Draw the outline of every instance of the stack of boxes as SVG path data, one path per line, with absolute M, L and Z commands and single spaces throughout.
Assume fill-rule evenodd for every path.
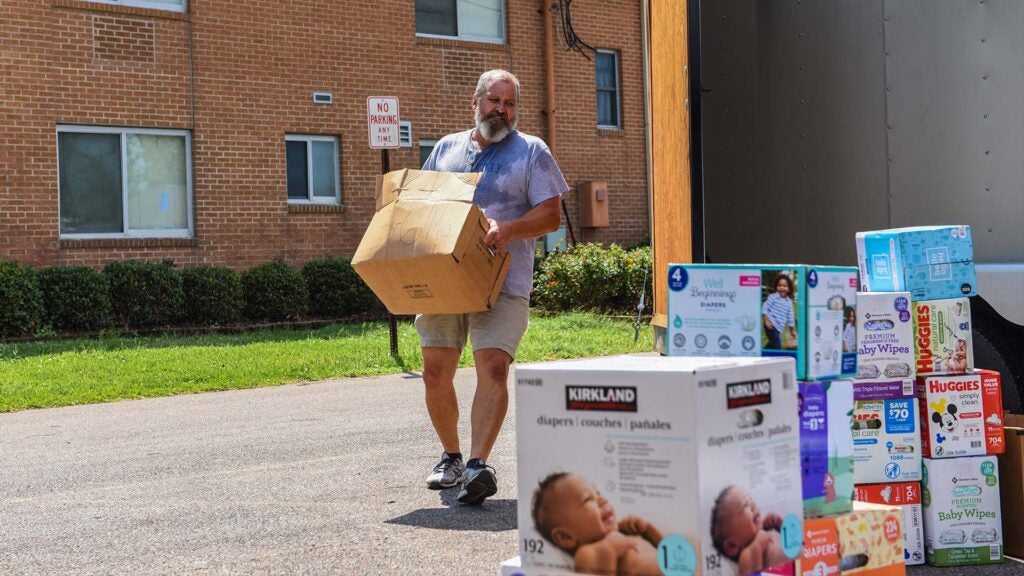
M 856 241 L 863 293 L 858 293 L 858 379 L 855 385 L 855 443 L 872 451 L 861 450 L 856 469 L 858 499 L 902 504 L 907 535 L 907 562 L 947 566 L 994 563 L 1002 561 L 997 455 L 1004 450 L 999 373 L 974 368 L 969 296 L 976 294 L 971 231 L 967 226 L 931 226 L 857 233 Z M 920 519 L 923 523 L 924 550 L 922 554 L 917 533 Z M 908 431 L 919 426 L 916 443 Z M 899 375 L 900 381 L 883 381 Z M 916 377 L 912 391 L 907 384 Z

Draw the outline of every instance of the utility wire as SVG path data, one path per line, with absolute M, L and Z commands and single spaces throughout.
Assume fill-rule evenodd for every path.
M 565 51 L 573 50 L 577 51 L 589 60 L 592 59 L 588 53 L 596 54 L 597 50 L 592 46 L 581 39 L 575 32 L 572 21 L 571 8 L 572 0 L 557 0 L 557 8 L 560 13 L 563 37 L 566 46 Z

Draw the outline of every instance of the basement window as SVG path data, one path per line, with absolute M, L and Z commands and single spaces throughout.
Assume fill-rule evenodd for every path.
M 193 236 L 190 135 L 188 131 L 88 126 L 58 126 L 58 180 L 60 237 L 65 238 L 107 238 L 142 237 L 187 238 Z
M 501 44 L 505 44 L 505 25 L 504 0 L 416 0 L 415 7 L 416 32 L 418 36 L 445 38 Z
M 86 0 L 96 3 L 145 8 L 161 9 L 178 12 L 187 12 L 187 0 Z
M 286 135 L 287 188 L 287 198 L 289 203 L 298 203 L 341 204 L 340 176 L 338 139 L 333 136 L 299 135 Z

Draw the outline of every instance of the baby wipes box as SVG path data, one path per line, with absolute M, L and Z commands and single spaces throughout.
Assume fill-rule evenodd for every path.
M 857 254 L 862 286 L 866 292 L 910 292 L 912 300 L 933 300 L 976 295 L 976 282 L 971 231 L 969 226 L 921 226 L 866 232 L 857 232 L 856 237 Z
M 800 454 L 805 517 L 829 515 L 850 511 L 852 507 L 854 483 L 852 422 L 853 406 L 853 383 L 849 380 L 799 382 Z
M 913 380 L 896 380 L 892 381 L 854 381 L 854 422 L 853 431 L 854 479 L 856 484 L 919 481 L 921 477 L 921 444 L 917 405 Z
M 802 541 L 802 506 L 795 368 L 790 358 L 749 358 L 667 357 L 642 355 L 518 365 L 515 372 L 517 435 L 519 552 L 523 567 L 574 570 L 580 573 L 737 575 L 750 573 L 789 562 L 798 555 Z
M 951 299 L 914 302 L 915 358 L 916 374 L 920 376 L 935 374 L 957 374 L 970 372 L 974 367 L 973 343 L 971 327 L 970 302 L 968 298 L 955 298 Z
M 946 566 L 999 563 L 1003 558 L 998 467 L 996 456 L 978 456 L 950 459 L 924 459 L 922 489 L 925 523 L 925 538 L 926 560 L 929 565 Z
M 846 320 L 855 314 L 857 278 L 856 268 L 794 265 L 741 265 L 669 264 L 668 318 L 666 352 L 671 356 L 789 356 L 797 361 L 798 379 L 812 379 L 853 376 L 856 370 L 856 351 L 846 329 Z
M 1001 384 L 1000 373 L 989 370 L 976 370 L 970 374 L 957 375 L 923 376 L 917 380 L 917 390 L 922 426 L 922 450 L 924 458 L 944 458 L 1003 453 L 1005 444 L 1002 415 Z
M 902 542 L 902 520 L 899 509 L 895 507 L 854 501 L 853 510 L 836 516 L 806 519 L 804 535 L 805 546 L 797 565 L 797 575 L 802 576 L 816 576 L 856 574 L 862 576 L 902 576 L 906 573 Z
M 856 323 L 857 377 L 864 379 L 895 378 L 911 378 L 915 377 L 914 328 L 909 292 L 882 293 L 878 292 L 859 292 L 857 296 Z
M 925 555 L 923 529 L 923 515 L 921 499 L 921 484 L 916 482 L 902 483 L 866 484 L 856 486 L 854 496 L 857 501 L 898 506 L 902 509 L 904 544 L 904 557 L 906 565 L 916 565 L 923 564 L 925 560 Z

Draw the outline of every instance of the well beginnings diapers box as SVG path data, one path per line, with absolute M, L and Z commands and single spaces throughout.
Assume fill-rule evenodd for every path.
M 955 298 L 951 299 L 914 302 L 915 360 L 916 372 L 918 376 L 933 374 L 954 374 L 970 372 L 974 367 L 973 343 L 971 327 L 970 302 L 968 298 Z
M 925 563 L 925 554 L 923 530 L 923 516 L 920 483 L 914 482 L 903 483 L 865 484 L 856 486 L 854 498 L 858 501 L 898 506 L 902 509 L 904 542 L 904 557 L 906 565 L 917 565 Z
M 787 563 L 798 555 L 802 542 L 802 509 L 795 369 L 791 359 L 624 356 L 520 365 L 516 369 L 519 552 L 523 566 L 618 574 L 685 574 L 733 576 Z M 597 556 L 616 559 L 612 567 L 598 566 Z
M 1003 453 L 1005 444 L 1002 415 L 1001 384 L 1000 373 L 989 370 L 975 370 L 972 374 L 931 376 L 920 377 L 917 382 L 922 428 L 922 450 L 924 458 L 944 458 Z
M 905 566 L 902 540 L 902 520 L 899 509 L 895 507 L 855 501 L 853 510 L 836 516 L 806 519 L 804 533 L 805 545 L 801 557 L 797 562 L 797 575 L 802 576 L 850 575 L 869 576 L 905 576 Z
M 925 525 L 926 560 L 929 565 L 948 566 L 999 563 L 1003 558 L 998 468 L 996 456 L 979 456 L 950 459 L 924 459 L 924 476 L 922 484 Z
M 853 383 L 849 380 L 799 382 L 800 430 L 800 457 L 803 482 L 802 487 L 805 517 L 828 515 L 846 512 L 852 509 L 854 481 L 853 474 L 853 439 L 851 430 L 853 409 Z
M 856 370 L 856 350 L 848 345 L 844 348 L 845 320 L 855 314 L 857 278 L 856 268 L 794 265 L 742 265 L 670 264 L 668 272 L 668 319 L 666 349 L 669 356 L 788 356 L 796 359 L 798 379 L 814 379 L 853 376 Z
M 921 443 L 918 419 L 917 399 L 914 395 L 914 380 L 896 380 L 871 382 L 854 381 L 854 425 L 853 429 L 854 479 L 856 484 L 919 481 L 921 477 Z
M 857 255 L 864 292 L 910 292 L 912 300 L 932 300 L 976 295 L 976 281 L 971 231 L 969 226 L 922 226 L 866 232 L 857 232 L 856 237 Z
M 882 293 L 878 292 L 858 292 L 857 297 L 856 322 L 857 377 L 864 379 L 893 378 L 911 378 L 915 377 L 914 329 L 909 292 Z

